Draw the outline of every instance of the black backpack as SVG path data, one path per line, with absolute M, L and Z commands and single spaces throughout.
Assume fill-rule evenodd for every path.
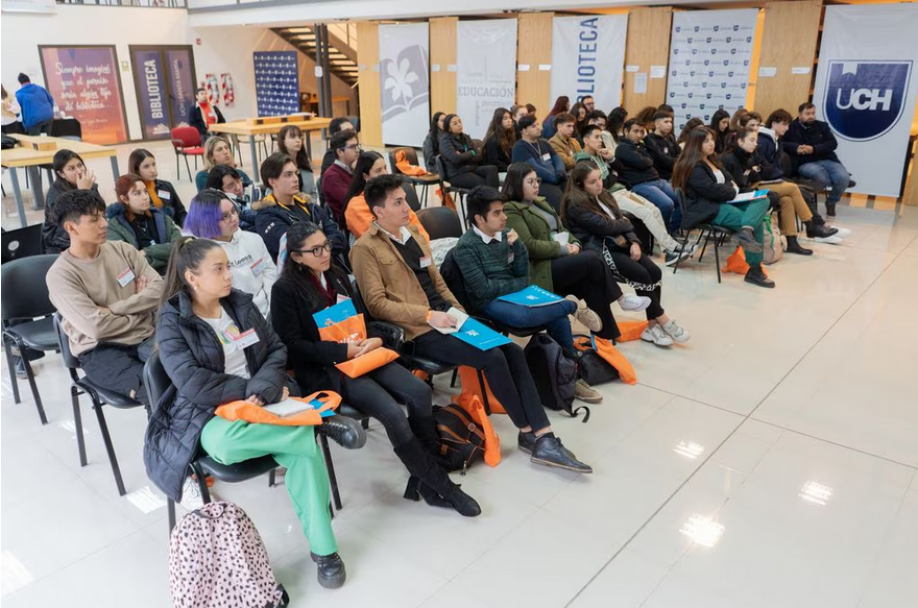
M 524 351 L 525 357 L 543 405 L 549 409 L 563 411 L 573 417 L 578 416 L 581 410 L 585 411 L 582 422 L 586 423 L 591 415 L 587 406 L 573 407 L 575 387 L 578 376 L 578 365 L 576 360 L 565 352 L 556 341 L 543 332 L 532 336 Z
M 433 411 L 437 429 L 441 444 L 438 461 L 442 467 L 449 471 L 461 470 L 463 475 L 468 467 L 476 460 L 483 458 L 485 445 L 485 432 L 471 417 L 464 409 L 455 404 L 446 406 L 434 406 Z

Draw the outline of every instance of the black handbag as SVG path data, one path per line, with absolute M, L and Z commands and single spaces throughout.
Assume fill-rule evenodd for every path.
M 618 380 L 620 377 L 618 370 L 601 357 L 595 350 L 589 349 L 580 352 L 579 365 L 579 376 L 588 384 L 593 386 Z

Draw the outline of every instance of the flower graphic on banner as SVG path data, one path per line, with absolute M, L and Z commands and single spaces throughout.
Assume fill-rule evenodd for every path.
M 428 66 L 426 49 L 418 45 L 404 48 L 395 59 L 384 59 L 380 64 L 381 72 L 382 87 L 385 92 L 382 99 L 383 121 L 410 111 L 416 106 L 427 103 L 429 94 Z

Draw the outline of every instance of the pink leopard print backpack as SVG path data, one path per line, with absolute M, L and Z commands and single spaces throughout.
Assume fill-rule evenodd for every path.
M 259 533 L 244 511 L 235 504 L 227 502 L 211 502 L 185 516 L 172 532 L 170 544 L 170 586 L 174 607 L 179 608 L 278 608 L 288 605 L 289 599 L 285 590 L 276 580 L 270 567 L 267 553 Z

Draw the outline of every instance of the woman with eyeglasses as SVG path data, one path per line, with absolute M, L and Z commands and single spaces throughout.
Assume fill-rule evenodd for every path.
M 432 391 L 426 384 L 396 362 L 389 363 L 357 378 L 351 378 L 338 371 L 334 366 L 380 348 L 383 342 L 377 337 L 345 343 L 323 340 L 313 315 L 353 295 L 346 273 L 332 262 L 332 243 L 318 226 L 310 222 L 300 222 L 290 227 L 287 234 L 288 254 L 280 277 L 273 287 L 271 314 L 274 329 L 287 347 L 289 364 L 301 389 L 307 394 L 320 390 L 332 390 L 340 393 L 350 404 L 379 421 L 384 427 L 396 454 L 411 474 L 405 498 L 415 500 L 422 496 L 429 505 L 450 508 L 469 518 L 480 514 L 479 504 L 450 481 L 446 472 L 436 461 L 440 443 L 432 410 Z
M 196 237 L 214 240 L 225 250 L 232 273 L 232 283 L 235 288 L 250 294 L 262 315 L 268 316 L 271 290 L 277 275 L 276 267 L 261 237 L 254 233 L 240 230 L 240 221 L 237 207 L 224 192 L 213 189 L 205 189 L 192 198 L 184 226 L 184 232 Z

